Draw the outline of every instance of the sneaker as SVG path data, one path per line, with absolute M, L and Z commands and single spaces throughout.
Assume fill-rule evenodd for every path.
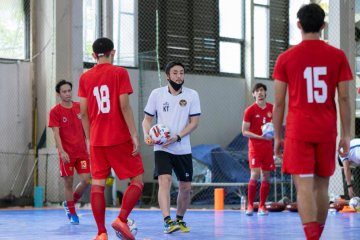
M 63 204 L 64 209 L 67 216 L 70 221 L 70 219 L 71 215 L 67 205 L 66 201 L 64 201 Z
M 108 236 L 107 233 L 101 233 L 101 234 L 96 236 L 94 239 L 95 240 L 108 240 Z
M 181 229 L 181 227 L 173 221 L 171 220 L 169 221 L 168 222 L 164 224 L 164 230 L 163 232 L 167 234 L 170 234 L 177 231 Z
M 177 220 L 176 223 L 180 228 L 180 232 L 187 233 L 185 232 L 190 232 L 190 228 L 186 226 L 186 222 L 185 222 L 182 220 Z
M 258 211 L 258 215 L 261 216 L 265 216 L 269 214 L 268 209 L 267 211 L 265 207 L 259 207 Z
M 254 207 L 248 206 L 246 211 L 246 215 L 248 216 L 252 216 L 254 211 L 253 208 Z
M 119 218 L 117 218 L 113 221 L 112 225 L 113 229 L 114 229 L 117 236 L 122 236 L 122 239 L 127 240 L 135 240 L 134 236 L 133 236 L 127 223 L 122 222 Z
M 74 225 L 78 225 L 79 223 L 79 219 L 77 215 L 76 214 L 72 214 L 71 216 L 70 214 L 70 223 Z

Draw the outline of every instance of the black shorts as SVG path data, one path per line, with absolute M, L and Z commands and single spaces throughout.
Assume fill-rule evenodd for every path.
M 157 179 L 159 175 L 163 175 L 167 174 L 172 175 L 172 171 L 173 169 L 179 181 L 187 182 L 191 182 L 193 173 L 192 156 L 191 154 L 177 155 L 172 154 L 164 151 L 155 151 L 155 162 L 154 179 Z

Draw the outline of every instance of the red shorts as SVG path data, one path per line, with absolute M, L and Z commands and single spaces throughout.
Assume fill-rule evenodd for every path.
M 121 180 L 130 178 L 135 177 L 143 173 L 144 171 L 141 155 L 132 156 L 133 144 L 131 140 L 124 143 L 118 145 L 110 146 L 90 146 L 91 166 L 92 179 L 106 179 L 110 174 L 112 167 L 115 172 L 118 178 Z
M 249 162 L 249 166 L 251 169 L 254 168 L 261 168 L 261 170 L 266 171 L 272 171 L 276 168 L 275 167 L 273 156 L 273 152 L 272 148 L 267 148 L 269 149 L 263 149 L 255 151 L 249 151 L 248 156 Z
M 62 177 L 69 176 L 73 176 L 74 174 L 74 167 L 79 175 L 80 174 L 90 173 L 89 157 L 75 158 L 70 158 L 70 162 L 68 163 L 64 163 L 60 155 L 59 154 L 60 172 L 60 176 Z
M 309 142 L 305 142 L 300 140 L 285 138 L 284 147 L 283 164 L 282 168 L 283 172 L 291 174 L 315 174 L 322 177 L 329 177 L 334 173 L 335 169 L 336 142 L 335 138 L 327 142 L 315 143 Z

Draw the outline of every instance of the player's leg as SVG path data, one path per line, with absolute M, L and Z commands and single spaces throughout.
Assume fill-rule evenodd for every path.
M 173 155 L 164 151 L 155 151 L 155 162 L 154 179 L 158 180 L 159 187 L 158 192 L 158 202 L 163 216 L 164 222 L 164 233 L 171 233 L 179 230 L 180 229 L 176 224 L 171 218 L 170 213 L 170 192 L 172 181 L 172 171 L 173 167 L 171 159 Z
M 80 181 L 75 188 L 74 192 L 73 193 L 73 197 L 74 203 L 78 203 L 77 202 L 82 196 L 85 191 L 89 185 L 90 181 L 90 166 L 89 159 L 87 158 L 80 158 L 82 159 L 77 159 L 75 165 L 76 170 L 79 175 Z
M 260 163 L 255 162 L 255 158 L 249 158 L 254 160 L 249 162 L 251 173 L 250 179 L 248 183 L 248 201 L 246 214 L 250 217 L 253 213 L 253 206 L 256 194 L 257 186 L 258 179 L 260 178 Z
M 314 175 L 310 174 L 306 175 L 293 175 L 294 181 L 296 187 L 297 195 L 297 199 L 298 209 L 303 226 L 304 230 L 307 240 L 316 240 L 320 238 L 320 227 L 317 221 L 317 205 L 315 196 L 314 185 Z
M 117 218 L 113 221 L 112 226 L 116 233 L 119 237 L 123 237 L 127 239 L 135 239 L 131 232 L 129 227 L 127 223 L 127 219 L 129 215 L 133 209 L 140 198 L 143 190 L 143 174 L 144 170 L 141 156 L 139 154 L 132 156 L 133 144 L 131 140 L 130 141 L 114 146 L 108 147 L 106 152 L 107 158 L 109 162 L 115 173 L 120 180 L 131 179 L 130 183 L 125 192 L 122 200 L 122 204 L 121 209 Z
M 336 152 L 336 139 L 334 138 L 328 142 L 322 143 L 318 143 L 315 150 L 316 152 L 316 166 L 314 182 L 315 195 L 317 204 L 317 221 L 320 225 L 320 236 L 324 228 L 327 216 L 329 204 L 328 205 L 329 200 L 328 196 L 329 178 L 334 173 L 336 164 L 335 158 Z
M 270 171 L 267 171 L 261 170 L 261 179 L 260 194 L 260 198 L 259 209 L 258 211 L 259 215 L 268 215 L 268 211 L 266 210 L 265 205 L 267 198 L 269 194 L 270 188 L 270 184 L 269 180 L 270 176 Z
M 191 228 L 189 228 L 184 220 L 184 216 L 190 204 L 191 198 L 191 184 L 193 172 L 192 158 L 191 154 L 187 154 L 183 155 L 179 155 L 173 156 L 172 163 L 173 161 L 174 170 L 179 182 L 179 190 L 177 198 L 177 206 L 176 221 L 179 227 L 181 232 L 189 232 Z
M 90 146 L 90 152 L 91 160 L 90 162 L 91 166 L 92 182 L 90 198 L 91 206 L 94 218 L 97 225 L 98 231 L 96 238 L 100 238 L 102 236 L 107 235 L 107 231 L 105 225 L 105 214 L 106 204 L 104 192 L 106 179 L 110 172 L 111 167 L 107 160 L 106 151 L 108 147 L 98 147 Z

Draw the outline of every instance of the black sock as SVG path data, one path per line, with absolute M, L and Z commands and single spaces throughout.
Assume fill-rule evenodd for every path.
M 171 221 L 171 220 L 170 216 L 166 216 L 164 219 L 164 222 L 167 223 Z
M 176 215 L 176 220 L 178 221 L 183 220 L 184 217 L 179 215 Z

